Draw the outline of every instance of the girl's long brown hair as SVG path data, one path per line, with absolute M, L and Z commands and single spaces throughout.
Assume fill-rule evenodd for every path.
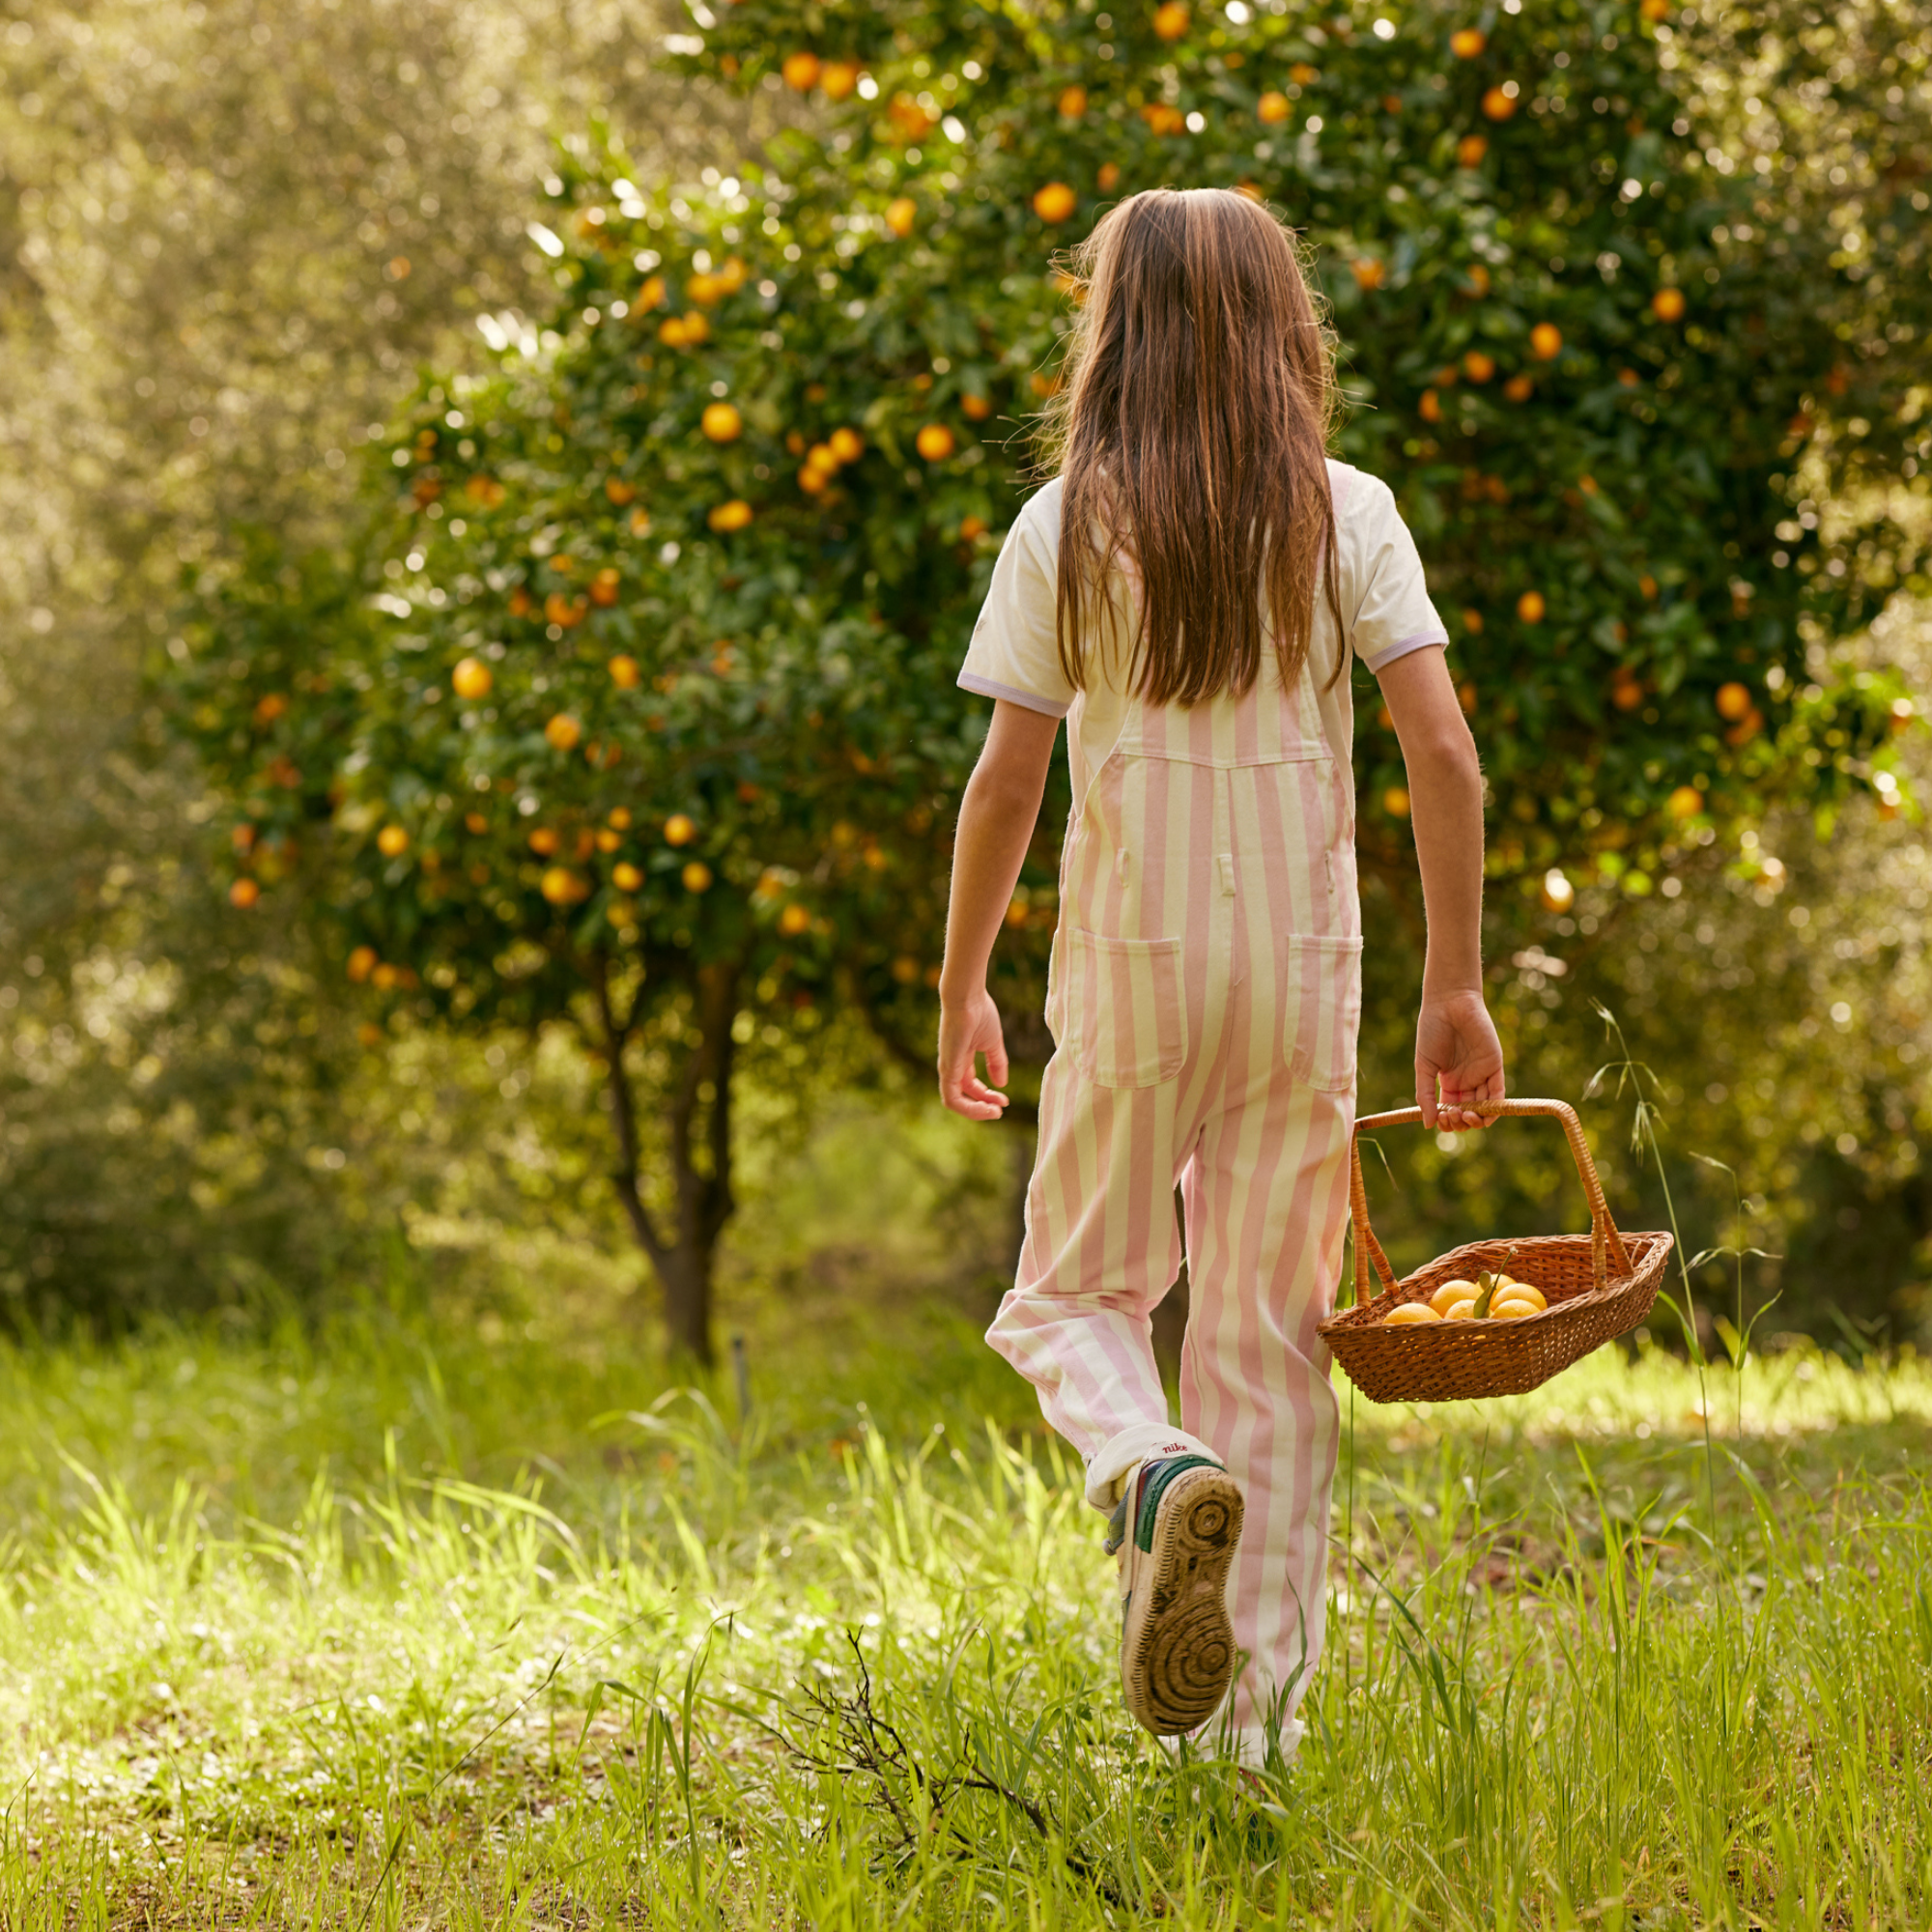
M 1138 622 L 1129 662 L 1130 687 L 1148 703 L 1190 705 L 1225 691 L 1242 696 L 1260 673 L 1264 629 L 1271 629 L 1284 685 L 1292 685 L 1308 659 L 1324 550 L 1332 554 L 1334 520 L 1324 454 L 1336 408 L 1331 344 L 1305 281 L 1291 232 L 1268 211 L 1233 190 L 1155 190 L 1136 194 L 1111 211 L 1071 257 L 1083 299 L 1069 339 L 1062 387 L 1047 416 L 1048 450 L 1058 452 L 1064 487 L 1056 612 L 1059 658 L 1071 684 L 1082 687 L 1095 620 L 1119 624 L 1106 580 L 1116 557 L 1133 562 L 1140 581 Z M 1326 592 L 1340 624 L 1331 572 Z

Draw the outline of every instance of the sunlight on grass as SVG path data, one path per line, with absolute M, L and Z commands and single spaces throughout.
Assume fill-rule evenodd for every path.
M 1727 1370 L 1709 1376 L 1718 1507 L 1711 1515 L 1695 1376 L 1666 1355 L 1602 1352 L 1531 1397 L 1431 1410 L 1343 1408 L 1354 1447 L 1336 1490 L 1336 1639 L 1304 1711 L 1312 1733 L 1293 1773 L 1256 1788 L 1202 1762 L 1171 1763 L 1123 1718 L 1115 1678 L 1112 1570 L 1066 1457 L 981 1368 L 966 1326 L 940 1324 L 906 1352 L 839 1378 L 801 1355 L 743 1424 L 699 1390 L 610 1401 L 637 1365 L 578 1366 L 373 1325 L 306 1361 L 179 1336 L 87 1359 L 0 1354 L 0 1479 L 17 1506 L 0 1551 L 0 1898 L 9 1929 L 79 1923 L 734 1925 L 1789 1925 L 1921 1923 L 1932 1905 L 1932 1819 L 1922 1773 L 1932 1739 L 1932 1539 L 1921 1458 L 1932 1376 L 1916 1358 L 1860 1372 L 1807 1348 L 1749 1365 L 1739 1412 Z M 495 1474 L 512 1443 L 562 1440 L 571 1410 L 577 1448 Z M 185 1476 L 200 1460 L 230 1472 L 221 1500 Z M 992 1390 L 999 1425 L 946 1396 Z M 858 1389 L 921 1389 L 862 1412 Z

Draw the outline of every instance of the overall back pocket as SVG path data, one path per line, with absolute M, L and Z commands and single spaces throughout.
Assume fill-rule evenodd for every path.
M 1065 1031 L 1061 1040 L 1084 1073 L 1101 1087 L 1133 1089 L 1153 1086 L 1177 1076 L 1185 1059 L 1188 1028 L 1181 982 L 1179 938 L 1135 940 L 1106 936 L 1072 926 L 1064 928 L 1065 961 L 1061 1011 Z
M 1353 1088 L 1362 1003 L 1361 969 L 1363 943 L 1361 936 L 1290 934 L 1282 942 L 1285 953 L 1280 983 L 1284 1016 L 1284 1048 L 1294 1076 L 1322 1092 L 1345 1093 Z

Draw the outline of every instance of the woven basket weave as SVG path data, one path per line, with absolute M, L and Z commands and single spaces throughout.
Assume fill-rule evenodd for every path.
M 1358 1138 L 1364 1130 L 1421 1122 L 1420 1109 L 1408 1108 L 1357 1120 L 1351 1148 L 1350 1202 L 1354 1236 L 1355 1305 L 1321 1323 L 1319 1330 L 1357 1389 L 1376 1402 L 1437 1402 L 1518 1394 L 1533 1389 L 1591 1350 L 1636 1326 L 1650 1313 L 1673 1242 L 1669 1233 L 1620 1234 L 1614 1225 L 1577 1114 L 1563 1101 L 1518 1098 L 1475 1108 L 1488 1117 L 1547 1116 L 1560 1120 L 1590 1202 L 1591 1234 L 1489 1239 L 1456 1248 L 1398 1282 L 1369 1222 Z M 1549 1305 L 1535 1316 L 1506 1321 L 1463 1321 L 1385 1326 L 1382 1320 L 1399 1303 L 1427 1300 L 1444 1281 L 1503 1268 L 1540 1289 Z M 1371 1263 L 1382 1288 L 1372 1295 Z

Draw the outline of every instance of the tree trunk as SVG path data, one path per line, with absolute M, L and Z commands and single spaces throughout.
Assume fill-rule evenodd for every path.
M 608 961 L 600 961 L 594 976 L 609 1096 L 619 1159 L 611 1182 L 661 1285 L 669 1356 L 709 1368 L 717 1360 L 712 1336 L 713 1273 L 718 1240 L 736 1204 L 731 1189 L 731 1084 L 735 1048 L 732 1031 L 742 968 L 739 961 L 715 962 L 693 970 L 689 980 L 699 1040 L 686 1055 L 663 1116 L 674 1192 L 673 1219 L 667 1227 L 647 1208 L 640 1183 L 641 1155 L 634 1083 L 625 1057 L 639 1016 L 642 989 L 633 996 L 629 1011 L 619 1016 L 610 985 Z

